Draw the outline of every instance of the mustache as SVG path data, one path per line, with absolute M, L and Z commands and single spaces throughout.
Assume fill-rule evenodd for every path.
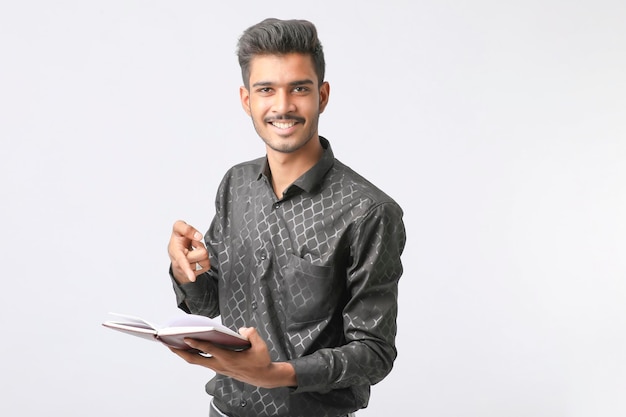
M 304 123 L 305 119 L 301 117 L 292 115 L 276 115 L 278 116 L 268 117 L 263 120 L 267 123 L 269 123 L 273 121 L 294 121 L 300 123 Z

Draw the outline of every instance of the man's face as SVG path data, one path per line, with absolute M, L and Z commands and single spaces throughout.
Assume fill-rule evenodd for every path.
M 289 153 L 298 151 L 312 139 L 318 137 L 318 120 L 327 103 L 329 94 L 329 85 L 325 82 L 319 87 L 311 56 L 293 53 L 284 55 L 262 55 L 252 58 L 250 65 L 249 90 L 241 86 L 240 93 L 243 109 L 251 116 L 255 129 L 270 151 Z

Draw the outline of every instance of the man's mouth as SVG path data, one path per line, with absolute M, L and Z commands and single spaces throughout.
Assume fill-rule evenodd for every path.
M 275 121 L 270 123 L 272 124 L 272 125 L 280 129 L 288 129 L 292 127 L 296 124 L 296 121 Z
M 286 130 L 291 128 L 300 122 L 302 124 L 306 122 L 303 118 L 295 116 L 286 117 L 284 116 L 280 116 L 276 117 L 268 118 L 265 121 L 275 127 L 282 130 Z

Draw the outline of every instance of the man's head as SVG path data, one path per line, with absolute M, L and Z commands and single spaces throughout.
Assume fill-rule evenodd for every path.
M 239 40 L 237 50 L 244 86 L 249 89 L 250 63 L 255 56 L 266 55 L 284 55 L 292 53 L 296 53 L 310 56 L 313 62 L 319 85 L 324 81 L 325 71 L 325 63 L 322 45 L 317 36 L 317 30 L 311 22 L 304 20 L 281 20 L 273 18 L 269 18 L 246 29 Z
M 240 98 L 243 109 L 249 115 L 258 134 L 265 142 L 268 153 L 296 158 L 300 155 L 309 155 L 318 153 L 321 148 L 318 138 L 318 121 L 328 102 L 330 88 L 328 82 L 324 81 L 324 61 L 322 48 L 317 36 L 315 27 L 308 21 L 268 19 L 246 30 L 240 39 L 238 52 L 245 86 L 240 87 Z

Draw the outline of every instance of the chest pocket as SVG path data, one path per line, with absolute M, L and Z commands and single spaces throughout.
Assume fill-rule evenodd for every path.
M 338 280 L 333 267 L 314 265 L 296 256 L 292 255 L 284 272 L 285 288 L 283 292 L 284 299 L 287 310 L 287 320 L 290 325 L 294 325 L 320 321 L 331 317 L 343 290 L 343 287 Z

